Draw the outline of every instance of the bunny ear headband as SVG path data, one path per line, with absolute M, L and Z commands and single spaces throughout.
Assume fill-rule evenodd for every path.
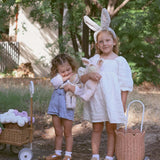
M 96 38 L 98 33 L 103 30 L 107 30 L 111 32 L 114 38 L 116 38 L 116 34 L 115 34 L 114 30 L 109 27 L 111 21 L 110 16 L 107 10 L 108 9 L 103 8 L 101 14 L 101 26 L 100 26 L 93 21 L 87 16 L 84 16 L 84 21 L 87 26 L 92 30 L 95 32 L 94 35 L 94 39 L 97 44 L 97 38 Z

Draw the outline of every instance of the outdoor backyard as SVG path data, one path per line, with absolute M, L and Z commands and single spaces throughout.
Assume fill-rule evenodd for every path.
M 124 56 L 131 69 L 134 86 L 133 91 L 129 93 L 126 106 L 134 100 L 139 100 L 145 107 L 144 114 L 142 114 L 143 110 L 141 104 L 136 102 L 131 105 L 129 112 L 128 123 L 128 127 L 140 129 L 141 124 L 145 133 L 145 157 L 150 157 L 146 160 L 160 160 L 160 0 L 87 0 L 83 1 L 79 0 L 70 0 L 66 1 L 62 0 L 2 0 L 0 3 L 0 117 L 0 160 L 17 160 L 19 151 L 23 148 L 31 148 L 33 155 L 32 160 L 45 160 L 45 157 L 54 153 L 55 141 L 55 133 L 52 124 L 51 116 L 47 114 L 48 106 L 54 89 L 50 82 L 51 69 L 56 69 L 53 64 L 53 58 L 59 54 L 66 54 L 75 58 L 78 67 L 85 66 L 82 61 L 82 58 L 91 58 L 96 53 L 100 53 L 100 62 L 106 60 L 115 60 L 116 69 L 114 72 L 119 75 L 118 80 L 122 78 L 120 68 L 124 68 L 125 73 L 128 68 L 116 62 L 115 53 L 123 59 Z M 91 143 L 92 127 L 92 123 L 83 120 L 83 101 L 77 97 L 77 102 L 73 125 L 73 160 L 90 160 L 92 155 Z M 24 129 L 11 123 L 11 128 L 7 128 L 11 122 L 7 120 L 2 122 L 3 117 L 8 117 L 1 115 L 11 110 L 17 113 L 23 113 L 27 114 L 27 120 L 24 124 Z M 13 146 L 6 140 L 1 142 L 2 137 L 12 135 L 6 132 L 13 129 L 19 139 L 19 132 L 16 132 L 15 125 L 19 128 L 16 129 L 24 132 L 26 141 L 21 140 L 25 145 Z M 100 151 L 100 160 L 104 160 L 106 154 L 107 138 L 106 130 L 104 126 L 101 140 Z M 111 41 L 107 38 L 103 38 L 104 41 L 98 39 L 101 33 L 110 37 Z M 32 114 L 34 119 L 33 128 L 28 120 Z M 34 85 L 34 92 L 32 96 L 30 88 L 31 80 Z M 65 150 L 65 141 L 63 141 L 63 155 Z M 10 117 L 13 121 L 16 119 L 11 116 Z M 13 144 L 18 144 L 17 139 Z M 106 88 L 107 93 L 110 90 Z M 106 78 L 107 85 L 109 84 Z M 12 134 L 13 139 L 15 134 Z
M 35 118 L 33 137 L 34 137 L 32 142 L 33 148 L 33 160 L 44 160 L 46 156 L 53 153 L 54 145 L 54 139 L 55 135 L 54 130 L 52 126 L 51 117 L 46 114 L 47 109 L 51 94 L 53 89 L 50 84 L 48 79 L 41 78 L 37 79 L 33 79 L 25 78 L 27 79 L 5 78 L 0 79 L 0 94 L 1 98 L 0 105 L 0 113 L 7 111 L 12 108 L 20 110 L 25 110 L 29 112 L 30 105 L 29 84 L 30 80 L 34 81 L 35 87 L 35 92 L 33 96 L 33 114 Z M 133 91 L 129 95 L 127 104 L 131 101 L 136 99 L 140 100 L 144 103 L 145 107 L 144 122 L 143 128 L 145 131 L 145 156 L 147 156 L 152 160 L 159 160 L 160 154 L 159 150 L 160 146 L 160 109 L 159 102 L 160 92 L 160 88 L 146 82 L 139 86 L 135 86 Z M 75 115 L 75 120 L 73 126 L 73 135 L 74 139 L 73 148 L 73 160 L 90 160 L 91 154 L 91 138 L 92 126 L 89 122 L 83 121 L 83 104 L 79 99 Z M 140 127 L 141 116 L 142 110 L 140 105 L 137 104 L 130 108 L 129 117 L 129 126 Z M 10 152 L 8 144 L 7 147 L 4 151 L 0 151 L 0 160 L 17 160 L 18 156 Z M 100 149 L 100 153 L 102 160 L 104 159 L 105 155 L 106 148 L 107 136 L 104 129 L 102 136 L 101 144 Z M 30 147 L 30 144 L 28 144 L 23 147 Z M 63 151 L 64 149 L 64 144 L 63 145 Z

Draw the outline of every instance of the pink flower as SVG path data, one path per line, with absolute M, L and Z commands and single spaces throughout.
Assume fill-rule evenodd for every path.
M 32 117 L 32 122 L 35 123 L 35 117 Z M 28 121 L 31 122 L 31 117 L 28 117 Z
M 0 128 L 0 135 L 2 132 L 2 128 Z

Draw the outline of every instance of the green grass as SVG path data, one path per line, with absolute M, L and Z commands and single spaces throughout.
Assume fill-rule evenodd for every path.
M 17 85 L 10 83 L 4 83 L 0 85 L 0 112 L 5 112 L 9 110 L 7 109 L 17 109 L 20 111 L 24 110 L 29 111 L 30 107 L 30 96 L 29 85 L 21 85 L 17 84 Z M 33 96 L 33 107 L 34 111 L 39 112 L 44 112 L 47 110 L 51 95 L 53 91 L 53 88 L 48 86 L 44 86 L 44 87 L 39 85 L 35 85 L 35 92 Z
M 29 114 L 30 104 L 30 100 L 29 83 L 30 79 L 0 79 L 0 113 L 2 113 L 8 111 L 8 109 L 17 109 L 20 111 L 26 110 Z M 156 88 L 148 84 L 149 85 L 144 85 L 140 87 L 135 86 L 133 92 L 129 93 L 127 104 L 131 101 L 136 99 L 140 100 L 144 103 L 145 107 L 145 115 L 144 122 L 145 124 L 149 124 L 151 123 L 160 125 L 160 108 L 159 104 L 160 88 Z M 42 79 L 36 79 L 35 82 L 35 92 L 33 96 L 33 114 L 46 115 L 48 108 L 48 107 L 53 90 L 53 88 L 50 84 L 48 80 Z M 142 109 L 140 105 L 137 104 L 137 107 L 131 107 L 130 110 L 129 117 L 131 124 L 141 122 L 142 113 Z M 75 122 L 83 119 L 83 103 L 81 100 L 77 98 L 77 106 L 75 110 Z
M 16 82 L 16 80 L 7 81 L 2 83 L 0 82 L 1 83 L 0 88 L 0 113 L 6 112 L 10 109 L 16 109 L 20 111 L 22 111 L 24 110 L 28 112 L 30 111 L 30 99 L 29 82 L 27 82 L 24 80 L 25 82 L 19 83 Z M 35 89 L 35 91 L 33 95 L 33 112 L 36 113 L 43 113 L 43 114 L 47 112 L 48 107 L 53 90 L 53 88 L 48 82 L 48 85 L 47 85 L 42 82 L 41 82 L 34 85 Z M 76 117 L 78 118 L 82 117 L 82 111 L 83 109 L 81 100 L 77 99 L 77 106 L 75 112 Z
M 10 87 L 1 86 L 0 89 L 0 111 L 4 112 L 5 111 L 6 111 L 11 108 L 16 109 L 23 110 L 24 107 L 25 111 L 27 109 L 29 93 L 26 88 L 20 89 L 16 87 L 12 87 L 8 86 Z

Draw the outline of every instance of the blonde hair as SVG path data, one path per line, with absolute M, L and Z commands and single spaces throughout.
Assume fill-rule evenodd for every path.
M 112 37 L 112 38 L 115 43 L 115 45 L 113 47 L 113 52 L 117 54 L 118 56 L 119 50 L 118 38 L 116 35 L 116 39 L 114 36 L 111 31 L 106 30 L 102 30 L 97 34 L 96 38 L 97 42 L 95 46 L 96 46 L 96 49 L 97 53 L 101 55 L 102 53 L 102 51 L 97 47 L 98 41 L 98 35 L 99 37 L 100 33 L 105 32 L 109 33 Z
M 52 59 L 51 63 L 52 65 L 51 70 L 51 74 L 50 72 L 51 77 L 54 77 L 58 72 L 58 66 L 64 64 L 66 62 L 68 62 L 71 67 L 74 73 L 75 72 L 76 72 L 78 68 L 78 64 L 75 60 L 74 58 L 67 54 L 60 54 L 58 55 Z

